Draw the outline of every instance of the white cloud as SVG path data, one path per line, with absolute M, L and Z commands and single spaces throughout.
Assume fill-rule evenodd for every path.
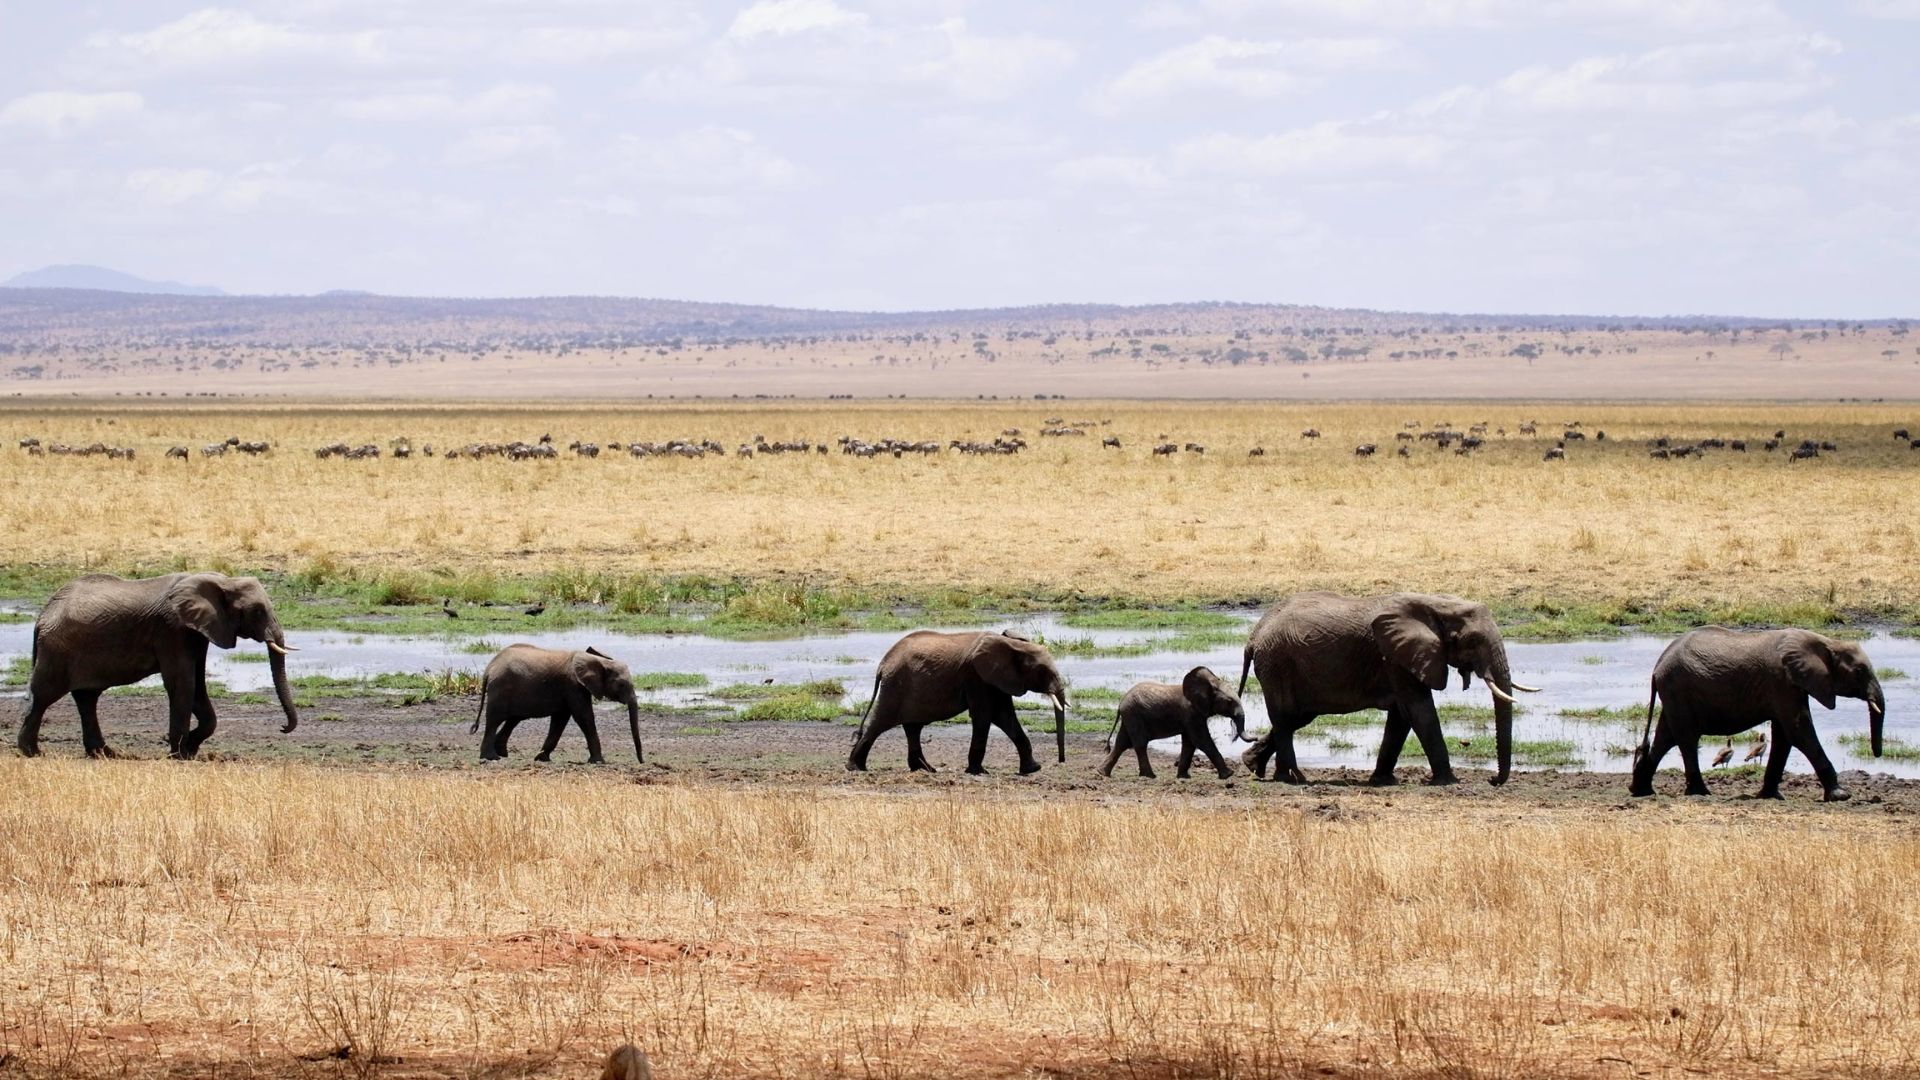
M 728 37 L 744 39 L 762 36 L 788 36 L 812 31 L 845 29 L 864 26 L 867 22 L 867 16 L 842 8 L 831 0 L 764 0 L 743 10 L 733 21 L 727 32 Z
M 1560 68 L 1537 66 L 1519 70 L 1496 84 L 1495 92 L 1507 101 L 1542 111 L 1634 111 L 1687 113 L 1778 105 L 1806 96 L 1820 81 L 1819 59 L 1840 53 L 1840 45 L 1827 37 L 1814 35 L 1740 42 L 1671 46 L 1631 56 L 1586 58 Z
M 656 185 L 713 189 L 728 188 L 776 189 L 791 186 L 799 180 L 802 172 L 793 163 L 759 143 L 750 133 L 730 127 L 708 126 L 660 139 L 623 135 L 613 144 L 608 180 Z
M 1331 72 L 1376 68 L 1393 59 L 1399 51 L 1395 42 L 1374 38 L 1325 38 L 1290 40 L 1239 40 L 1212 34 L 1200 40 L 1165 51 L 1133 65 L 1102 89 L 1101 100 L 1110 105 L 1159 100 L 1190 92 L 1221 93 L 1256 99 L 1280 97 Z
M 1253 23 L 1271 22 L 1297 26 L 1302 22 L 1369 26 L 1399 32 L 1421 29 L 1497 29 L 1517 27 L 1582 25 L 1702 33 L 1787 27 L 1793 23 L 1771 0 L 1201 0 L 1188 8 L 1157 2 L 1140 14 L 1158 26 L 1218 24 L 1221 19 Z
M 1261 178 L 1304 177 L 1354 177 L 1435 169 L 1444 162 L 1449 148 L 1446 141 L 1436 135 L 1367 130 L 1348 123 L 1328 121 L 1271 135 L 1252 136 L 1218 133 L 1187 140 L 1174 147 L 1171 156 L 1173 170 L 1180 175 Z
M 557 95 L 551 87 L 537 84 L 503 83 L 471 95 L 460 95 L 445 91 L 401 92 L 344 100 L 334 110 L 341 116 L 355 120 L 395 123 L 430 123 L 499 124 L 528 121 L 544 115 L 556 101 Z
M 103 66 L 164 71 L 201 70 L 252 66 L 298 59 L 348 63 L 366 63 L 385 59 L 389 52 L 384 33 L 378 30 L 328 33 L 262 20 L 247 12 L 222 8 L 204 8 L 149 30 L 129 33 L 96 35 L 87 41 L 88 49 Z
M 34 129 L 54 138 L 67 138 L 102 124 L 134 117 L 142 113 L 145 105 L 142 95 L 132 92 L 83 93 L 67 91 L 42 91 L 15 98 L 0 109 L 0 125 Z
M 134 201 L 153 206 L 173 206 L 213 193 L 221 179 L 213 171 L 202 168 L 185 169 L 162 167 L 137 168 L 127 175 L 124 186 L 125 193 Z
M 1848 6 L 1854 13 L 1871 18 L 1902 20 L 1920 20 L 1920 0 L 1856 0 Z
M 466 133 L 448 147 L 445 158 L 449 164 L 457 166 L 487 166 L 503 164 L 524 157 L 537 154 L 551 155 L 561 147 L 563 141 L 552 127 L 541 125 L 519 126 L 483 128 Z
M 1051 178 L 1064 184 L 1079 187 L 1112 187 L 1139 190 L 1157 190 L 1167 188 L 1168 180 L 1153 158 L 1123 155 L 1094 155 L 1065 160 L 1054 165 L 1048 172 Z

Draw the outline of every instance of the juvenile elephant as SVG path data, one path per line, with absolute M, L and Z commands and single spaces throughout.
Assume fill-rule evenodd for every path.
M 570 718 L 580 726 L 588 745 L 590 763 L 605 763 L 592 704 L 595 697 L 626 704 L 637 762 L 644 763 L 635 692 L 628 666 L 591 647 L 582 651 L 546 649 L 529 644 L 508 645 L 490 661 L 482 677 L 479 708 L 470 732 L 479 730 L 484 719 L 481 760 L 506 758 L 510 735 L 521 720 L 543 716 L 550 717 L 549 731 L 536 761 L 548 761 Z
M 191 759 L 217 725 L 204 674 L 209 643 L 231 650 L 241 637 L 265 643 L 275 692 L 287 720 L 282 732 L 293 732 L 299 720 L 285 671 L 285 654 L 291 651 L 260 581 L 211 573 L 180 573 L 135 581 L 101 573 L 79 577 L 57 590 L 37 617 L 32 635 L 32 673 L 17 745 L 22 755 L 37 756 L 40 725 L 47 709 L 70 692 L 81 718 L 84 750 L 91 757 L 112 757 L 100 727 L 96 705 L 104 690 L 160 674 L 167 693 L 169 709 L 168 745 L 171 757 Z M 189 731 L 189 715 L 199 722 Z
M 1386 710 L 1385 732 L 1371 783 L 1380 786 L 1398 783 L 1393 770 L 1409 731 L 1417 736 L 1427 758 L 1433 784 L 1456 783 L 1432 694 L 1445 687 L 1449 667 L 1460 673 L 1464 690 L 1471 674 L 1478 674 L 1494 698 L 1497 768 L 1492 783 L 1504 784 L 1510 773 L 1513 690 L 1536 691 L 1512 681 L 1502 636 L 1486 605 L 1451 596 L 1403 593 L 1374 597 L 1349 597 L 1329 592 L 1303 592 L 1288 598 L 1267 612 L 1252 630 L 1244 655 L 1240 692 L 1244 695 L 1249 669 L 1258 675 L 1273 727 L 1241 756 L 1256 777 L 1262 777 L 1269 757 L 1275 759 L 1276 779 L 1304 784 L 1293 746 L 1293 733 L 1319 716 L 1373 708 Z
M 864 772 L 870 749 L 879 735 L 896 726 L 906 728 L 909 769 L 936 772 L 922 751 L 921 731 L 927 724 L 947 720 L 966 710 L 972 717 L 972 735 L 966 772 L 981 775 L 989 726 L 998 726 L 1016 746 L 1022 776 L 1040 770 L 1027 735 L 1016 715 L 1012 698 L 1031 691 L 1046 694 L 1053 703 L 1059 759 L 1065 761 L 1064 717 L 1068 704 L 1064 680 L 1046 648 L 1009 633 L 916 631 L 900 639 L 880 661 L 872 697 L 863 715 L 846 768 Z
M 1232 775 L 1214 741 L 1206 720 L 1215 715 L 1231 719 L 1236 737 L 1244 740 L 1244 712 L 1238 697 L 1209 669 L 1203 666 L 1190 670 L 1179 684 L 1145 682 L 1135 685 L 1123 697 L 1117 709 L 1109 756 L 1099 771 L 1106 777 L 1129 747 L 1136 753 L 1140 777 L 1155 777 L 1147 755 L 1148 742 L 1177 735 L 1182 739 L 1177 768 L 1177 778 L 1188 779 L 1195 750 L 1203 751 L 1222 780 Z
M 1652 796 L 1654 772 L 1668 751 L 1677 745 L 1681 751 L 1688 795 L 1709 795 L 1698 764 L 1698 749 L 1701 736 L 1730 736 L 1771 721 L 1770 752 L 1759 797 L 1782 799 L 1778 788 L 1789 753 L 1797 748 L 1814 769 L 1828 802 L 1849 799 L 1812 726 L 1808 697 L 1832 710 L 1840 696 L 1864 699 L 1868 705 L 1871 753 L 1878 758 L 1882 752 L 1885 699 L 1874 670 L 1861 646 L 1800 629 L 1742 632 L 1712 625 L 1687 632 L 1666 648 L 1654 667 L 1644 738 L 1635 751 L 1631 795 Z M 1658 726 L 1654 725 L 1654 701 L 1660 702 Z

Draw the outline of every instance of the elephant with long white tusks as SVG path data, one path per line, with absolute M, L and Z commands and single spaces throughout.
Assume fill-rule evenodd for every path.
M 293 732 L 299 720 L 286 674 L 285 655 L 291 651 L 263 585 L 257 579 L 205 572 L 132 580 L 99 573 L 78 578 L 57 589 L 35 621 L 32 640 L 32 672 L 17 747 L 28 758 L 39 754 L 39 730 L 47 708 L 70 693 L 81 718 L 84 749 L 90 757 L 112 757 L 100 727 L 96 706 L 104 690 L 160 674 L 168 697 L 170 757 L 192 758 L 216 726 L 216 717 L 206 687 L 207 646 L 232 649 L 241 637 L 266 644 L 273 686 L 287 721 L 282 732 Z M 199 721 L 189 730 L 189 717 Z
M 924 755 L 920 738 L 923 727 L 968 712 L 973 723 L 967 773 L 981 775 L 989 727 L 999 727 L 1016 746 L 1022 776 L 1039 770 L 1030 741 L 1015 712 L 1012 698 L 1030 692 L 1043 694 L 1052 702 L 1059 760 L 1065 762 L 1065 712 L 1069 706 L 1065 681 L 1047 648 L 1010 633 L 917 631 L 902 638 L 881 658 L 873 692 L 858 729 L 846 768 L 863 772 L 876 737 L 895 726 L 906 729 L 910 770 L 936 772 Z
M 1849 799 L 1812 726 L 1809 698 L 1832 710 L 1841 696 L 1867 702 L 1871 754 L 1882 755 L 1885 700 L 1876 672 L 1861 646 L 1797 628 L 1745 632 L 1711 625 L 1688 632 L 1669 645 L 1654 666 L 1644 735 L 1635 752 L 1630 794 L 1651 796 L 1654 772 L 1669 750 L 1679 746 L 1686 775 L 1686 794 L 1709 795 L 1699 767 L 1698 749 L 1701 736 L 1730 736 L 1767 722 L 1771 724 L 1770 750 L 1759 797 L 1777 800 L 1787 758 L 1797 748 L 1813 768 L 1828 802 Z M 1654 725 L 1655 703 L 1659 704 L 1658 725 Z
M 1271 608 L 1252 629 L 1244 654 L 1240 693 L 1244 695 L 1249 669 L 1258 676 L 1273 727 L 1241 756 L 1258 779 L 1273 758 L 1278 780 L 1305 784 L 1294 753 L 1293 734 L 1319 716 L 1376 708 L 1386 711 L 1385 731 L 1371 784 L 1397 784 L 1394 768 L 1409 731 L 1417 736 L 1428 761 L 1433 785 L 1456 782 L 1432 693 L 1446 687 L 1449 669 L 1460 673 L 1464 690 L 1471 675 L 1478 675 L 1493 698 L 1497 762 L 1492 784 L 1504 784 L 1510 775 L 1514 692 L 1537 690 L 1513 681 L 1501 633 L 1486 605 L 1454 596 L 1404 593 L 1370 597 L 1350 597 L 1330 592 L 1302 592 Z

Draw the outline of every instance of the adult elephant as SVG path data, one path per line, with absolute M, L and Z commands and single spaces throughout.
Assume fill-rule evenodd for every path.
M 1681 749 L 1688 795 L 1709 795 L 1699 767 L 1698 749 L 1701 736 L 1730 736 L 1771 721 L 1771 748 L 1759 797 L 1780 799 L 1779 785 L 1789 753 L 1797 748 L 1814 769 L 1827 802 L 1849 799 L 1819 741 L 1810 716 L 1809 697 L 1831 710 L 1840 696 L 1864 699 L 1868 705 L 1871 753 L 1877 758 L 1882 754 L 1885 699 L 1873 667 L 1861 646 L 1800 629 L 1743 632 L 1711 625 L 1687 632 L 1666 648 L 1654 667 L 1644 739 L 1636 749 L 1630 793 L 1635 796 L 1653 795 L 1652 778 L 1663 756 L 1676 745 Z M 1654 702 L 1660 705 L 1658 726 L 1654 726 Z
M 230 650 L 241 637 L 265 643 L 275 692 L 287 720 L 282 732 L 293 732 L 299 720 L 286 675 L 284 657 L 290 650 L 266 592 L 258 579 L 209 573 L 178 573 L 135 581 L 101 573 L 78 578 L 57 589 L 35 621 L 32 639 L 32 667 L 26 709 L 16 743 L 22 755 L 37 756 L 40 725 L 47 708 L 70 693 L 80 714 L 85 752 L 92 757 L 113 757 L 101 730 L 96 705 L 104 690 L 160 674 L 167 692 L 169 711 L 168 745 L 171 757 L 191 759 L 217 724 L 206 686 L 206 660 L 209 643 Z M 189 715 L 199 722 L 189 730 Z
M 482 761 L 507 757 L 510 734 L 522 720 L 544 716 L 550 718 L 549 731 L 536 761 L 549 761 L 569 718 L 579 725 L 587 742 L 590 764 L 605 763 L 592 704 L 597 697 L 626 705 L 637 761 L 644 764 L 635 690 L 628 666 L 591 647 L 580 651 L 547 649 L 529 644 L 514 644 L 501 649 L 489 663 L 482 676 L 479 706 L 470 733 L 485 725 L 481 748 Z
M 1012 699 L 1031 691 L 1047 695 L 1053 703 L 1059 759 L 1065 761 L 1064 717 L 1068 704 L 1065 682 L 1047 649 L 1010 633 L 916 631 L 905 636 L 888 651 L 879 664 L 873 694 L 862 717 L 847 764 L 849 771 L 865 771 L 870 749 L 879 735 L 895 727 L 906 728 L 909 769 L 937 772 L 924 756 L 920 733 L 927 724 L 947 720 L 966 710 L 973 720 L 967 772 L 981 775 L 989 726 L 998 726 L 1016 746 L 1022 776 L 1040 770 L 1027 735 L 1016 715 Z
M 1108 757 L 1098 771 L 1107 777 L 1128 748 L 1135 752 L 1140 777 L 1155 777 L 1146 752 L 1150 741 L 1179 736 L 1182 745 L 1177 762 L 1177 778 L 1187 779 L 1196 749 L 1204 753 L 1222 780 L 1232 775 L 1216 745 L 1206 721 L 1216 715 L 1230 718 L 1236 738 L 1244 740 L 1244 711 L 1238 698 L 1211 669 L 1202 666 L 1191 669 L 1178 684 L 1143 682 L 1129 689 L 1118 704 Z
M 1404 593 L 1372 597 L 1350 597 L 1330 592 L 1305 592 L 1289 597 L 1267 612 L 1253 628 L 1244 653 L 1240 693 L 1244 696 L 1249 669 L 1258 675 L 1272 727 L 1241 756 L 1257 778 L 1263 777 L 1268 759 L 1274 759 L 1276 780 L 1305 784 L 1294 753 L 1293 734 L 1319 716 L 1375 708 L 1386 710 L 1385 732 L 1371 783 L 1380 787 L 1397 783 L 1394 768 L 1409 731 L 1417 736 L 1429 763 L 1432 784 L 1456 783 L 1432 693 L 1445 687 L 1449 668 L 1459 671 L 1464 689 L 1473 673 L 1479 675 L 1494 698 L 1497 763 L 1493 784 L 1503 784 L 1510 774 L 1513 692 L 1537 690 L 1512 681 L 1501 634 L 1486 605 L 1452 596 Z

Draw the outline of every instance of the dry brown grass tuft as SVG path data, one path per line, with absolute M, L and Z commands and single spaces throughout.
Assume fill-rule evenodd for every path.
M 1758 830 L 1730 807 L 1541 813 L 1472 803 L 1365 811 L 1288 799 L 1240 812 L 1007 798 L 986 788 L 951 797 L 642 786 L 554 777 L 355 773 L 299 767 L 0 760 L 0 1056 L 29 1075 L 228 1070 L 284 1074 L 331 1055 L 356 1074 L 589 1075 L 607 1045 L 633 1040 L 665 1076 L 997 1076 L 1284 1077 L 1330 1069 L 1373 1076 L 1607 1076 L 1680 1069 L 1717 1075 L 1894 1075 L 1920 1066 L 1920 910 L 1909 886 L 1920 873 L 1920 840 L 1896 824 L 1795 817 Z
M 1137 597 L 1236 596 L 1318 586 L 1360 589 L 1415 587 L 1494 597 L 1681 602 L 1811 601 L 1887 608 L 1920 589 L 1920 456 L 1887 434 L 1913 418 L 1903 406 L 1450 404 L 1006 403 L 653 405 L 624 407 L 31 406 L 0 410 L 0 430 L 71 442 L 134 443 L 142 456 L 132 463 L 0 452 L 0 561 L 112 565 L 173 559 L 295 569 L 314 561 L 535 572 L 562 566 L 673 574 L 809 577 L 822 583 L 1092 592 Z M 315 461 L 309 449 L 333 441 L 448 445 L 553 434 L 558 442 L 713 437 L 731 448 L 751 438 L 990 438 L 1008 425 L 1024 428 L 1035 446 L 1019 458 L 811 456 L 639 461 L 606 451 L 597 461 Z M 1547 438 L 1495 437 L 1471 459 L 1417 445 L 1414 458 L 1354 459 L 1351 446 L 1367 440 L 1389 448 L 1404 419 L 1516 427 L 1537 416 L 1544 435 L 1575 417 L 1610 440 L 1574 444 L 1565 463 L 1540 460 Z M 1713 451 L 1705 461 L 1651 461 L 1638 441 L 1657 435 L 1761 439 L 1775 431 L 1840 441 L 1840 453 L 1788 466 L 1780 453 Z M 197 447 L 232 435 L 278 443 L 270 458 L 200 460 Z M 1039 439 L 1032 432 L 1049 415 L 1112 421 L 1083 439 Z M 1153 459 L 1147 449 L 1160 437 L 1207 444 L 1207 456 Z M 160 456 L 174 442 L 197 450 L 185 465 Z M 1104 434 L 1121 436 L 1125 450 L 1102 450 Z M 1297 437 L 1309 425 L 1325 433 L 1317 442 Z

